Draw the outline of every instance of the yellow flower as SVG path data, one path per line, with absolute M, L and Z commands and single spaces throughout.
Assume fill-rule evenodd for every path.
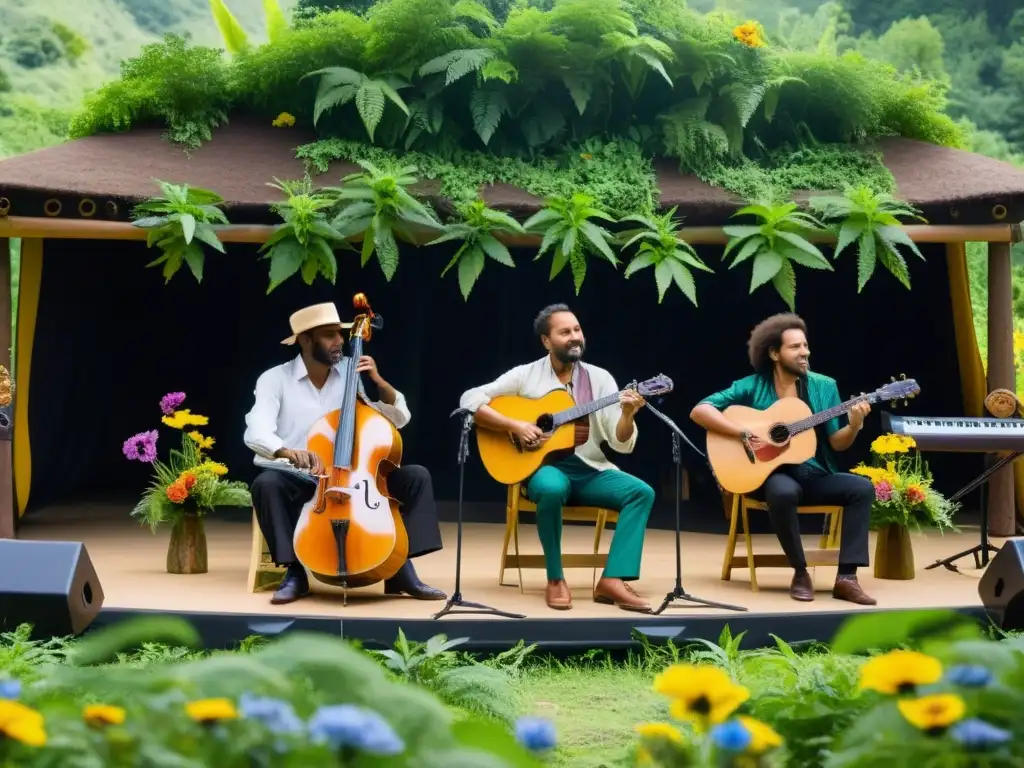
M 654 723 L 643 723 L 635 726 L 635 730 L 639 733 L 642 738 L 665 740 L 675 743 L 683 743 L 683 737 L 679 730 L 671 724 L 662 722 L 656 722 Z
M 207 425 L 209 421 L 208 417 L 197 414 L 192 414 L 189 409 L 175 411 L 172 416 L 162 416 L 162 422 L 170 427 L 178 429 L 193 425 L 198 426 L 203 426 Z
M 732 31 L 736 40 L 750 47 L 759 47 L 763 46 L 763 39 L 758 25 L 754 22 L 748 22 L 734 28 Z
M 211 437 L 207 437 L 196 431 L 192 431 L 188 433 L 188 437 L 192 439 L 196 443 L 198 448 L 202 450 L 209 450 L 215 443 L 215 439 Z
M 83 711 L 83 718 L 90 726 L 97 727 L 108 725 L 120 725 L 125 721 L 126 715 L 126 711 L 121 707 L 101 704 L 86 706 Z
M 186 704 L 186 711 L 193 720 L 203 723 L 210 723 L 221 720 L 238 718 L 238 714 L 234 704 L 228 698 L 215 698 L 194 701 Z
M 296 120 L 294 116 L 286 112 L 281 112 L 272 122 L 273 127 L 289 127 L 294 126 Z
M 696 721 L 699 725 L 716 724 L 724 721 L 743 703 L 749 698 L 749 692 L 745 687 L 735 684 L 723 670 L 712 666 L 697 666 L 686 664 L 677 664 L 671 666 L 657 676 L 652 690 L 674 700 L 669 711 L 674 719 Z
M 901 713 L 907 721 L 920 730 L 932 733 L 939 733 L 961 719 L 966 711 L 966 705 L 960 697 L 954 694 L 936 694 L 914 699 L 903 699 L 898 702 L 898 707 Z
M 759 720 L 740 714 L 737 718 L 751 735 L 751 742 L 747 748 L 749 752 L 760 754 L 781 746 L 783 742 L 782 737 L 768 725 Z
M 875 453 L 882 456 L 890 456 L 899 453 L 906 453 L 911 449 L 916 447 L 916 441 L 911 437 L 903 435 L 888 434 L 880 436 L 873 441 L 871 445 L 871 450 Z
M 869 659 L 860 669 L 860 690 L 874 690 L 884 694 L 899 694 L 913 692 L 917 686 L 932 684 L 938 681 L 942 675 L 942 665 L 938 659 L 915 651 L 897 650 Z
M 1024 332 L 1018 331 L 1014 331 L 1013 340 L 1014 352 L 1018 354 L 1024 351 Z
M 206 461 L 194 468 L 196 473 L 209 473 L 219 476 L 227 475 L 228 468 L 225 464 L 218 462 L 210 461 Z
M 653 764 L 654 760 L 650 752 L 642 746 L 637 749 L 636 757 L 638 765 L 644 766 Z
M 16 701 L 4 699 L 0 699 L 0 735 L 30 746 L 43 747 L 47 741 L 43 716 L 38 712 Z

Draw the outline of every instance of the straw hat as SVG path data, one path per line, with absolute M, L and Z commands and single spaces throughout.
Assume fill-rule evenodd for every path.
M 301 309 L 292 314 L 289 319 L 290 325 L 293 335 L 280 342 L 286 345 L 292 345 L 296 343 L 297 337 L 300 333 L 322 326 L 338 326 L 343 329 L 352 327 L 352 323 L 342 323 L 336 307 L 333 303 L 328 302 L 314 305 Z

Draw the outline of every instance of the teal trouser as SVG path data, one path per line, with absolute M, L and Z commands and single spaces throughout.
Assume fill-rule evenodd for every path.
M 527 494 L 537 507 L 537 527 L 545 558 L 548 580 L 558 580 L 564 577 L 561 560 L 562 506 L 566 504 L 601 507 L 618 511 L 619 515 L 604 572 L 604 577 L 635 581 L 639 576 L 645 530 L 654 499 L 654 491 L 649 485 L 635 477 L 617 470 L 597 471 L 574 455 L 555 464 L 542 467 L 528 481 Z

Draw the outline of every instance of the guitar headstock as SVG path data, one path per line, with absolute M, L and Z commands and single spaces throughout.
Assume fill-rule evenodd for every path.
M 898 407 L 898 401 L 903 400 L 905 406 L 908 400 L 914 397 L 920 392 L 920 388 L 915 379 L 907 379 L 902 373 L 900 379 L 891 378 L 891 383 L 885 385 L 877 389 L 874 394 L 877 400 L 886 401 L 892 401 L 892 408 Z
M 674 388 L 674 383 L 672 379 L 662 374 L 658 375 L 642 382 L 638 384 L 631 384 L 631 388 L 634 388 L 642 397 L 647 398 L 661 396 L 672 392 Z

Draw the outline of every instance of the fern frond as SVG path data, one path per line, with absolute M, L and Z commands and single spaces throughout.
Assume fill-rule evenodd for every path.
M 497 55 L 495 50 L 484 48 L 455 50 L 428 61 L 419 68 L 418 73 L 423 76 L 442 72 L 446 72 L 445 85 L 450 85 L 471 72 L 480 70 L 486 63 Z
M 470 110 L 475 130 L 485 145 L 489 142 L 499 125 L 503 115 L 508 112 L 508 104 L 503 91 L 492 87 L 478 87 L 473 92 L 470 98 Z

